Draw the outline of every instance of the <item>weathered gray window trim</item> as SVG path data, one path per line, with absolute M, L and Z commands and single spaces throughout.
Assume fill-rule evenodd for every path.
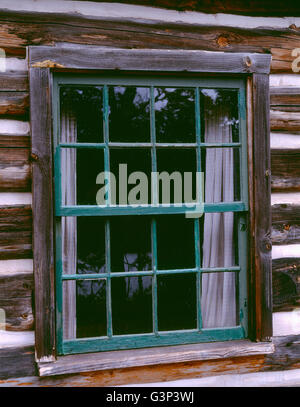
M 198 361 L 217 360 L 227 358 L 264 355 L 273 353 L 275 348 L 273 343 L 267 342 L 254 343 L 248 340 L 233 341 L 175 346 L 114 351 L 83 354 L 63 356 L 58 357 L 56 361 L 50 363 L 44 362 L 38 363 L 38 371 L 40 376 L 45 376 L 76 373 L 101 370 L 145 366 L 174 363 Z
M 33 236 L 33 245 L 35 288 L 35 314 L 36 360 L 41 364 L 55 361 L 56 355 L 55 341 L 54 260 L 53 228 L 54 222 L 52 159 L 52 134 L 51 83 L 53 70 L 96 73 L 97 71 L 156 72 L 223 74 L 236 74 L 245 76 L 248 81 L 248 147 L 250 214 L 249 244 L 250 248 L 249 281 L 249 325 L 250 339 L 258 341 L 270 341 L 272 334 L 271 252 L 270 227 L 271 229 L 270 202 L 271 189 L 270 182 L 269 102 L 269 74 L 271 56 L 266 54 L 230 53 L 177 50 L 130 50 L 73 45 L 69 46 L 41 47 L 36 46 L 28 47 L 29 65 L 32 150 Z M 61 364 L 64 359 L 70 356 L 58 358 Z

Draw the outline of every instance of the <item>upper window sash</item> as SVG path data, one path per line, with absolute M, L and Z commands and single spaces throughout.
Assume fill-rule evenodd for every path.
M 140 205 L 136 207 L 128 205 L 103 205 L 74 205 L 70 206 L 62 205 L 61 194 L 61 155 L 62 149 L 70 148 L 83 149 L 98 149 L 104 151 L 104 171 L 110 171 L 108 156 L 110 147 L 135 148 L 146 148 L 151 150 L 162 147 L 179 149 L 183 147 L 189 147 L 197 149 L 197 158 L 198 166 L 200 161 L 201 148 L 239 147 L 240 151 L 240 180 L 241 196 L 240 201 L 213 203 L 204 203 L 201 207 L 202 212 L 248 211 L 247 166 L 247 152 L 245 80 L 241 78 L 225 78 L 215 77 L 211 78 L 191 77 L 167 77 L 148 75 L 135 77 L 127 75 L 120 76 L 96 75 L 89 75 L 55 74 L 53 82 L 54 141 L 55 177 L 56 194 L 55 199 L 55 212 L 57 216 L 90 216 L 94 215 L 101 216 L 138 214 L 172 214 L 197 210 L 189 205 L 159 204 Z M 103 116 L 104 142 L 90 143 L 62 143 L 60 135 L 60 92 L 61 86 L 103 86 Z M 151 139 L 149 143 L 142 143 L 136 142 L 132 143 L 114 142 L 109 142 L 108 117 L 108 85 L 144 86 L 151 88 L 151 120 Z M 194 143 L 158 143 L 153 132 L 155 125 L 153 113 L 154 109 L 153 87 L 183 87 L 195 90 L 195 111 L 196 125 L 195 132 L 196 138 Z M 239 142 L 225 143 L 206 143 L 201 140 L 200 131 L 201 133 L 200 113 L 201 109 L 199 96 L 201 89 L 219 89 L 238 90 Z

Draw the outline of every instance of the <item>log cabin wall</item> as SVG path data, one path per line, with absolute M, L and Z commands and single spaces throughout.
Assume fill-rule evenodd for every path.
M 0 379 L 5 379 L 35 375 L 34 354 L 34 303 L 33 288 L 30 141 L 28 70 L 26 58 L 26 47 L 30 45 L 53 45 L 60 42 L 126 48 L 195 49 L 230 52 L 249 52 L 272 53 L 272 60 L 270 81 L 271 101 L 272 211 L 274 329 L 275 354 L 269 357 L 237 358 L 233 361 L 182 364 L 160 368 L 136 368 L 83 376 L 76 376 L 68 382 L 74 385 L 97 385 L 129 383 L 136 381 L 138 376 L 142 376 L 144 381 L 150 381 L 192 377 L 215 374 L 288 369 L 300 367 L 300 315 L 297 311 L 300 305 L 300 76 L 292 72 L 292 51 L 300 46 L 300 19 L 295 17 L 256 17 L 192 13 L 125 5 L 104 4 L 64 1 L 59 6 L 50 1 L 47 8 L 29 0 L 22 3 L 23 10 L 12 1 L 2 1 L 0 5 L 0 46 L 6 53 L 6 70 L 0 73 L 0 307 L 6 314 L 5 330 L 0 330 Z M 48 380 L 48 385 L 65 385 L 67 379 Z

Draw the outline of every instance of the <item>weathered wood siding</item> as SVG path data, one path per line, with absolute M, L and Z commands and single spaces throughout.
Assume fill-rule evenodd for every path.
M 300 29 L 294 25 L 283 27 L 249 28 L 241 26 L 205 26 L 205 19 L 199 24 L 189 24 L 149 20 L 133 18 L 119 19 L 73 14 L 0 10 L 0 48 L 4 49 L 8 58 L 6 72 L 0 72 L 0 307 L 6 311 L 6 330 L 19 332 L 21 339 L 24 332 L 33 329 L 33 272 L 28 269 L 26 261 L 32 257 L 32 214 L 28 199 L 31 189 L 28 76 L 26 57 L 26 47 L 30 45 L 53 45 L 60 42 L 126 48 L 177 49 L 197 49 L 230 52 L 255 52 L 272 53 L 271 107 L 270 111 L 271 127 L 271 140 L 277 140 L 271 153 L 272 171 L 272 189 L 274 193 L 272 241 L 278 252 L 289 246 L 300 244 L 300 82 L 292 71 L 292 50 L 300 46 Z M 286 257 L 278 255 L 273 261 L 273 287 L 274 311 L 285 311 L 297 308 L 300 302 L 300 248 L 298 254 Z M 164 380 L 164 378 L 176 378 L 208 374 L 210 368 L 213 374 L 233 370 L 239 372 L 259 370 L 266 366 L 265 357 L 258 360 L 242 359 L 232 365 L 230 361 L 211 363 L 208 369 L 187 364 L 161 369 L 145 368 L 146 381 Z M 113 376 L 115 385 L 133 381 L 140 370 L 136 368 L 120 372 L 107 372 L 96 375 L 75 377 L 73 383 L 97 383 L 103 385 L 110 383 Z M 25 360 L 23 369 L 10 371 L 11 375 L 24 376 L 28 366 L 27 375 L 33 375 L 32 354 L 22 353 L 21 360 Z M 9 377 L 8 362 L 13 360 L 11 348 L 5 359 L 3 377 Z M 283 366 L 279 363 L 275 366 L 291 368 L 293 364 Z M 17 359 L 23 350 L 20 350 L 15 353 Z M 295 365 L 299 366 L 299 359 L 295 358 Z M 19 264 L 16 268 L 11 264 Z

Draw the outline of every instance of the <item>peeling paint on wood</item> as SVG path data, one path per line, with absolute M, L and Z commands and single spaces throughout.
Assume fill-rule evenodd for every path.
M 37 68 L 64 68 L 65 66 L 63 65 L 50 60 L 43 60 L 45 61 L 37 62 L 31 65 L 32 67 Z

